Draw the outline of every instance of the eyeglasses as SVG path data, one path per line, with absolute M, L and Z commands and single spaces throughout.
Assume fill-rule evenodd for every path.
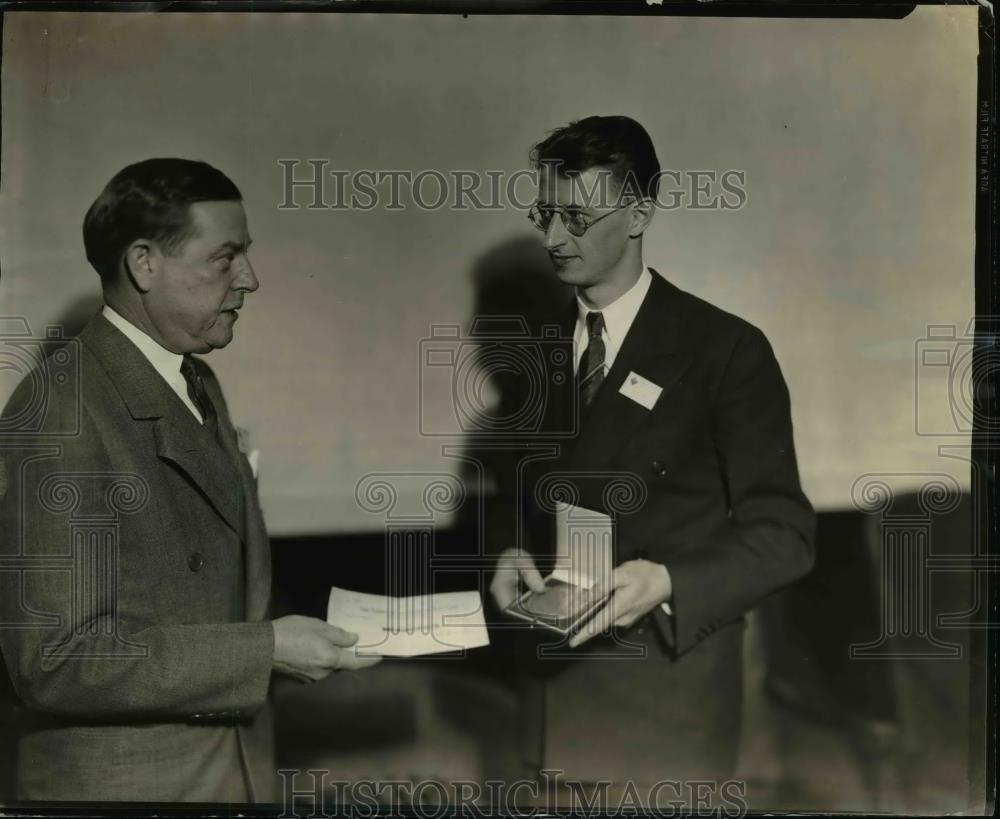
M 596 218 L 591 218 L 579 210 L 570 210 L 564 207 L 536 205 L 532 206 L 528 214 L 528 218 L 537 229 L 543 232 L 547 232 L 555 214 L 559 213 L 564 226 L 571 235 L 578 237 L 583 236 L 589 228 L 598 222 L 632 203 L 628 202 L 617 206 L 612 210 Z

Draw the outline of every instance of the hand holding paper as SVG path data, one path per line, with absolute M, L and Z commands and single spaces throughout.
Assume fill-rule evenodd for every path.
M 376 655 L 406 657 L 455 651 L 487 645 L 489 641 L 479 593 L 474 591 L 400 597 L 393 597 L 361 593 L 333 587 L 329 596 L 327 622 L 359 635 L 353 650 L 361 657 Z
M 296 615 L 290 615 L 271 622 L 274 635 L 273 669 L 305 682 L 317 681 L 338 670 L 357 670 L 375 665 L 381 659 L 375 655 L 360 658 L 351 647 L 357 642 L 357 635 L 329 625 L 318 619 Z

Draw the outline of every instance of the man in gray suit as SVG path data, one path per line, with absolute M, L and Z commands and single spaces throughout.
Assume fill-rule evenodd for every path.
M 312 681 L 340 669 L 360 669 L 378 660 L 355 655 L 355 636 L 318 620 L 294 615 L 269 621 L 270 575 L 269 546 L 258 502 L 255 471 L 241 446 L 218 382 L 205 362 L 192 356 L 228 346 L 246 296 L 260 285 L 248 258 L 250 240 L 240 190 L 222 173 L 204 162 L 153 158 L 124 168 L 108 184 L 86 214 L 83 232 L 88 260 L 100 274 L 105 305 L 78 336 L 79 379 L 48 380 L 45 361 L 19 385 L 3 414 L 7 431 L 34 401 L 39 382 L 49 384 L 43 421 L 32 434 L 4 441 L 0 501 L 5 560 L 0 576 L 0 646 L 20 706 L 19 797 L 34 800 L 274 802 L 276 783 L 268 694 L 273 671 Z

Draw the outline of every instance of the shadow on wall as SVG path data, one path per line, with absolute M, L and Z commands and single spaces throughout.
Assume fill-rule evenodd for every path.
M 14 424 L 36 418 L 46 402 L 45 395 L 44 376 L 38 381 L 39 371 L 29 378 L 35 387 L 28 391 L 22 391 L 21 396 L 28 403 L 22 406 L 9 403 L 17 387 L 35 368 L 35 364 L 43 359 L 51 359 L 52 354 L 66 345 L 62 342 L 72 340 L 102 307 L 104 299 L 98 292 L 77 298 L 53 321 L 31 325 L 25 316 L 0 316 L 0 409 L 4 409 Z M 61 363 L 57 360 L 51 371 L 55 373 L 68 365 L 65 361 Z M 10 427 L 5 425 L 4 432 L 11 432 Z
M 76 337 L 93 316 L 100 311 L 104 303 L 103 295 L 100 291 L 80 297 L 70 304 L 60 315 L 55 324 L 62 327 L 63 336 L 68 339 Z
M 463 446 L 464 456 L 483 464 L 488 480 L 511 466 L 502 452 L 489 449 L 489 445 L 503 443 L 503 435 L 489 439 L 481 433 L 491 428 L 504 432 L 509 431 L 506 419 L 527 423 L 525 438 L 530 438 L 530 426 L 535 415 L 524 403 L 545 400 L 545 384 L 536 384 L 538 370 L 532 368 L 532 359 L 543 351 L 535 342 L 543 338 L 543 328 L 556 324 L 572 300 L 572 289 L 562 284 L 555 275 L 547 254 L 537 238 L 520 235 L 490 248 L 475 261 L 470 274 L 474 292 L 473 312 L 466 334 L 478 343 L 476 353 L 480 375 L 474 382 L 455 384 L 455 414 L 470 428 L 480 433 L 468 437 Z M 457 528 L 473 528 L 477 522 L 467 517 L 479 513 L 474 504 L 468 504 L 454 521 Z M 470 465 L 460 474 L 468 487 L 478 478 Z M 502 353 L 494 355 L 491 351 L 502 349 Z
M 14 790 L 14 778 L 16 767 L 17 732 L 15 706 L 16 696 L 10 683 L 8 673 L 0 656 L 0 798 L 12 797 Z M 86 324 L 103 305 L 103 298 L 99 292 L 76 299 L 51 325 L 61 328 L 62 338 L 71 339 L 78 335 Z M 34 338 L 45 338 L 45 327 L 31 327 Z M 17 381 L 27 373 L 22 371 L 13 373 L 16 380 L 8 385 L 13 390 Z M 0 397 L 0 404 L 6 403 L 7 396 Z
M 499 244 L 488 250 L 475 261 L 471 276 L 475 291 L 474 316 L 519 316 L 525 319 L 529 329 L 536 330 L 547 320 L 557 313 L 572 296 L 572 290 L 557 280 L 548 256 L 540 242 L 536 238 L 521 236 Z

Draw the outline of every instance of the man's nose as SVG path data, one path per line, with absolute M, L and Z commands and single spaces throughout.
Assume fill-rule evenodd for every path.
M 545 232 L 544 247 L 550 251 L 559 249 L 566 244 L 569 235 L 563 223 L 562 216 L 558 213 L 554 213 Z
M 234 289 L 241 290 L 248 292 L 255 292 L 259 287 L 259 281 L 256 275 L 253 267 L 249 259 L 245 257 L 240 274 L 234 283 Z

